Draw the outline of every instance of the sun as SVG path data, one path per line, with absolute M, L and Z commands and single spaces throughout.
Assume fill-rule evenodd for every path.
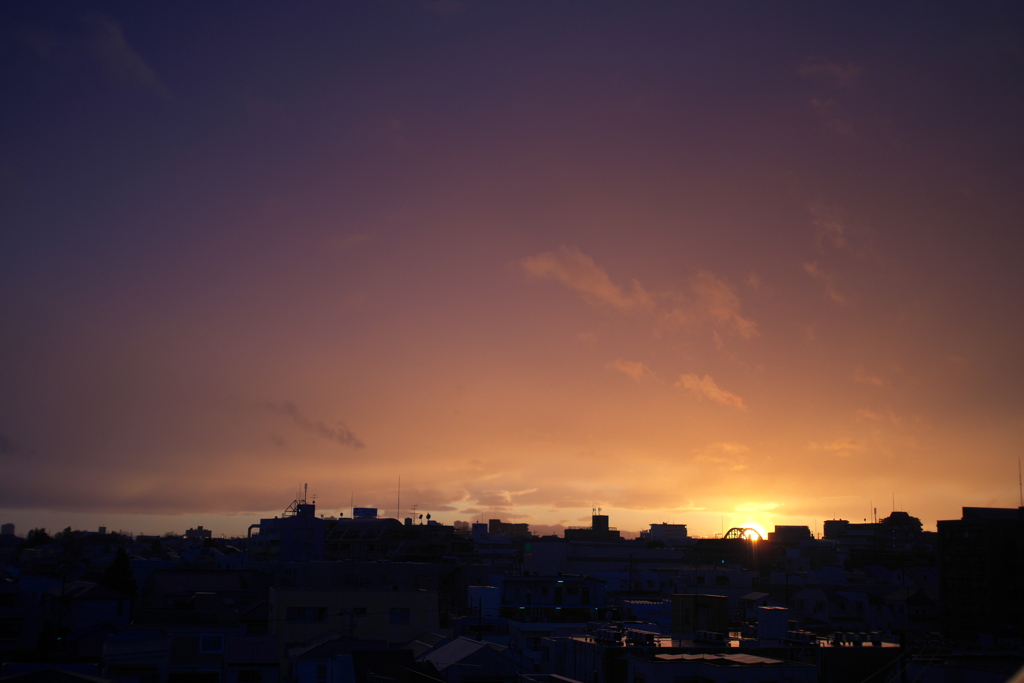
M 764 527 L 759 524 L 752 522 L 747 522 L 742 525 L 742 528 L 749 529 L 755 531 L 763 540 L 767 540 L 767 533 L 764 528 Z M 757 540 L 757 536 L 745 533 L 743 538 L 748 538 L 753 540 Z

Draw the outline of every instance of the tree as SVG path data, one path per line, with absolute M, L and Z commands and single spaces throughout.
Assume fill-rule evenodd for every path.
M 22 543 L 22 548 L 33 548 L 51 543 L 53 539 L 48 534 L 44 528 L 34 528 L 29 531 L 26 538 Z
M 125 594 L 133 598 L 137 595 L 138 585 L 131 571 L 130 561 L 127 553 L 123 547 L 118 549 L 113 562 L 106 570 L 100 579 L 100 584 Z

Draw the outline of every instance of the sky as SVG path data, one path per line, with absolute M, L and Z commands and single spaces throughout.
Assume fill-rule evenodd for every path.
M 686 524 L 691 535 L 712 536 L 735 526 L 807 525 L 820 534 L 824 519 L 869 520 L 903 509 L 931 528 L 969 506 L 1017 507 L 1024 442 L 1024 124 L 1024 8 L 1013 2 L 828 3 L 363 1 L 346 3 L 101 2 L 7 2 L 0 6 L 0 501 L 0 518 L 22 534 L 35 527 L 180 533 L 199 524 L 228 537 L 285 510 L 306 484 L 320 514 L 350 516 L 352 507 L 377 507 L 382 516 L 527 523 L 539 534 L 588 524 L 596 507 L 628 535 L 662 522 Z

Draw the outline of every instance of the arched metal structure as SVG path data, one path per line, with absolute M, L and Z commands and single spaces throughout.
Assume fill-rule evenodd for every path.
M 724 536 L 725 539 L 750 539 L 765 540 L 756 529 L 750 528 L 742 528 L 736 527 L 730 529 Z

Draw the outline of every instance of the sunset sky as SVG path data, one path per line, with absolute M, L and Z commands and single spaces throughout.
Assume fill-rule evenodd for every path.
M 285 509 L 307 481 L 320 514 L 348 516 L 353 503 L 395 517 L 400 479 L 402 515 L 426 513 L 444 523 L 502 518 L 545 532 L 586 525 L 598 505 L 624 533 L 671 521 L 707 537 L 739 525 L 804 524 L 909 511 L 930 529 L 969 506 L 1017 507 L 1024 440 L 1024 8 L 1015 2 L 366 2 L 343 3 L 7 2 L 0 9 L 0 520 L 15 523 L 20 536 L 35 526 L 165 533 L 201 524 L 229 537 Z

